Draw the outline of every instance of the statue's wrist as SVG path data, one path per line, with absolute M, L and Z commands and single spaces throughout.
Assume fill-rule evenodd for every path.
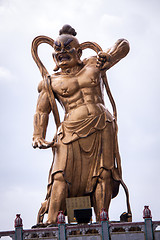
M 43 139 L 42 135 L 38 134 L 34 134 L 32 138 L 33 141 L 37 139 Z

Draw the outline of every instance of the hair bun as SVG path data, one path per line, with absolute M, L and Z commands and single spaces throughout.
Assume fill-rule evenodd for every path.
M 69 34 L 75 36 L 76 36 L 77 33 L 76 32 L 74 28 L 73 28 L 69 25 L 64 25 L 60 31 L 59 30 L 59 35 L 65 34 Z

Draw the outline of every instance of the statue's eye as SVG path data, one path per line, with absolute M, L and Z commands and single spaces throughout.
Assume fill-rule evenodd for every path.
M 70 50 L 71 48 L 70 44 L 69 46 L 68 44 L 65 48 L 66 50 Z
M 60 47 L 56 47 L 55 50 L 59 52 L 60 50 L 61 52 L 61 48 Z

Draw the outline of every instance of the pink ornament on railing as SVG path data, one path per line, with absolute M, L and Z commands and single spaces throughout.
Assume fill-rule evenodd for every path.
M 101 210 L 100 217 L 100 221 L 108 221 L 109 220 L 108 215 L 108 214 L 105 208 L 102 208 Z
M 15 227 L 22 227 L 23 226 L 21 216 L 20 218 L 20 214 L 16 214 L 15 225 Z
M 151 211 L 149 208 L 149 206 L 144 206 L 143 215 L 144 220 L 146 218 L 152 218 Z
M 64 216 L 63 211 L 59 211 L 59 213 L 57 217 L 57 223 L 60 224 L 64 224 L 65 222 L 65 214 Z

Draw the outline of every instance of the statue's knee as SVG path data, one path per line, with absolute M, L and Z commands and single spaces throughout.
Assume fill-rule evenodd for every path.
M 100 175 L 99 177 L 101 181 L 105 181 L 110 180 L 111 176 L 111 171 L 109 170 L 103 169 L 103 170 Z
M 59 172 L 55 174 L 54 177 L 54 181 L 58 181 L 62 182 L 66 181 L 64 179 L 63 173 L 61 172 Z

